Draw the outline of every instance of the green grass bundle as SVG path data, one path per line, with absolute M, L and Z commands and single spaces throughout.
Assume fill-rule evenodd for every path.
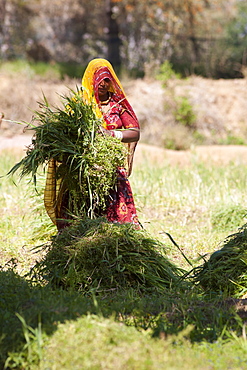
M 34 121 L 37 121 L 38 125 L 31 128 L 35 133 L 32 143 L 29 147 L 24 158 L 11 169 L 9 174 L 14 172 L 20 169 L 20 177 L 31 174 L 36 185 L 36 180 L 37 172 L 40 166 L 45 165 L 52 159 L 56 160 L 59 166 L 56 175 L 58 180 L 63 178 L 63 183 L 70 193 L 73 203 L 71 209 L 77 214 L 93 215 L 95 209 L 104 209 L 106 206 L 106 199 L 109 192 L 114 186 L 116 182 L 116 167 L 125 165 L 126 149 L 120 141 L 110 136 L 102 134 L 100 130 L 101 124 L 101 120 L 96 118 L 92 104 L 86 104 L 83 100 L 82 96 L 79 91 L 75 92 L 72 91 L 72 96 L 65 96 L 62 101 L 63 105 L 62 108 L 51 108 L 44 97 L 44 103 L 40 103 L 40 110 L 35 112 Z M 76 209 L 79 203 L 80 209 Z
M 95 290 L 98 291 L 109 291 L 121 288 L 149 288 L 166 289 L 179 282 L 183 272 L 170 262 L 163 254 L 164 252 L 160 243 L 156 240 L 150 238 L 144 230 L 136 230 L 131 224 L 111 224 L 102 218 L 94 219 L 83 219 L 72 225 L 54 238 L 44 259 L 36 265 L 32 271 L 32 277 L 37 279 L 38 281 L 42 280 L 50 282 L 54 286 L 71 287 L 83 291 Z
M 195 282 L 200 284 L 205 290 L 213 292 L 222 293 L 237 297 L 243 296 L 247 291 L 247 227 L 246 225 L 239 229 L 239 232 L 229 236 L 223 243 L 223 247 L 219 250 L 213 253 L 208 260 L 201 266 L 195 269 L 194 280 Z

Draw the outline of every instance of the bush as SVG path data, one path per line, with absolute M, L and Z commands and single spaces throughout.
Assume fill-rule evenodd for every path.
M 161 81 L 162 81 L 164 85 L 164 87 L 169 79 L 177 78 L 181 78 L 181 76 L 173 70 L 173 67 L 171 63 L 167 60 L 161 65 L 160 70 L 156 77 Z
M 196 116 L 193 110 L 193 108 L 189 101 L 190 100 L 186 97 L 179 97 L 175 99 L 177 104 L 174 114 L 176 121 L 187 127 L 192 128 L 194 125 L 196 120 Z

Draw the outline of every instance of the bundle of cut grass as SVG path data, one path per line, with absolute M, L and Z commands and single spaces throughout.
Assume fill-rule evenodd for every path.
M 56 286 L 61 286 L 65 288 L 71 287 L 83 291 L 95 290 L 98 292 L 130 287 L 135 288 L 148 288 L 167 289 L 179 282 L 183 274 L 183 271 L 170 262 L 164 255 L 164 250 L 161 244 L 157 240 L 151 239 L 144 230 L 136 230 L 131 224 L 111 224 L 102 218 L 94 219 L 83 219 L 72 225 L 54 238 L 44 259 L 35 266 L 31 272 L 31 276 L 39 281 L 45 280 Z
M 201 266 L 197 267 L 194 271 L 194 280 L 198 285 L 198 283 L 206 290 L 215 292 L 219 292 L 236 297 L 241 297 L 246 293 L 247 289 L 247 225 L 244 225 L 238 232 L 226 238 L 221 249 L 213 253 L 208 260 Z
M 32 127 L 35 133 L 32 143 L 26 152 L 26 156 L 9 171 L 9 175 L 20 169 L 20 177 L 31 174 L 36 185 L 37 172 L 39 167 L 46 164 L 52 159 L 56 160 L 57 165 L 56 180 L 63 180 L 63 186 L 69 190 L 71 208 L 76 215 L 87 215 L 94 216 L 94 209 L 105 209 L 107 196 L 116 183 L 116 167 L 125 165 L 126 150 L 120 141 L 110 136 L 102 134 L 100 129 L 102 121 L 96 118 L 93 108 L 93 104 L 87 104 L 85 103 L 79 90 L 77 92 L 71 91 L 71 96 L 66 96 L 62 97 L 62 108 L 52 108 L 44 97 L 44 103 L 40 103 L 40 110 L 35 112 L 34 119 L 39 124 Z

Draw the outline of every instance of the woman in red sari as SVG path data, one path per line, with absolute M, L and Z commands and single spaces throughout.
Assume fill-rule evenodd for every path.
M 97 105 L 96 114 L 104 118 L 104 128 L 102 128 L 102 133 L 114 136 L 128 145 L 128 155 L 127 168 L 117 168 L 118 180 L 116 189 L 112 189 L 109 199 L 109 204 L 106 211 L 106 216 L 109 222 L 130 223 L 139 225 L 133 198 L 132 192 L 128 178 L 131 173 L 134 151 L 140 136 L 140 129 L 137 117 L 127 99 L 121 84 L 116 75 L 111 65 L 107 60 L 101 59 L 94 59 L 89 64 L 82 79 L 82 86 L 84 89 L 84 94 L 85 98 L 90 100 L 94 99 Z
M 137 117 L 127 99 L 121 84 L 114 71 L 110 63 L 104 59 L 97 58 L 91 61 L 88 65 L 82 79 L 82 91 L 85 101 L 94 103 L 94 108 L 97 118 L 103 118 L 102 134 L 113 136 L 117 138 L 128 146 L 128 157 L 126 161 L 126 168 L 117 168 L 117 186 L 110 192 L 108 205 L 104 214 L 109 222 L 126 223 L 132 223 L 138 227 L 139 223 L 136 212 L 133 196 L 128 177 L 131 173 L 134 151 L 140 136 L 140 129 Z M 60 192 L 55 189 L 51 192 L 51 187 L 49 183 L 49 178 L 53 179 L 54 176 L 51 164 L 48 173 L 45 195 L 45 203 L 47 211 L 51 218 L 54 206 L 50 206 L 59 203 L 50 198 L 52 193 L 56 196 Z M 61 218 L 66 218 L 62 203 L 59 210 L 58 207 L 53 214 L 56 214 L 55 222 L 59 230 L 68 224 L 62 221 Z

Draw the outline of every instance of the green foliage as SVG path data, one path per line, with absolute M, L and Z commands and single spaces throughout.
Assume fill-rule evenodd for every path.
M 235 204 L 233 205 L 225 206 L 224 208 L 223 206 L 216 208 L 218 209 L 213 210 L 211 218 L 212 227 L 216 230 L 233 230 L 244 224 L 244 221 L 247 215 L 247 208 L 244 207 L 240 204 Z
M 55 63 L 53 64 L 42 62 L 35 62 L 29 64 L 29 65 L 34 74 L 44 78 L 48 80 L 58 80 L 62 77 L 59 64 Z
M 86 65 L 82 65 L 81 63 L 65 62 L 64 62 L 57 63 L 61 78 L 69 77 L 72 78 L 77 78 L 81 79 L 81 77 L 82 77 L 86 67 Z
M 227 46 L 231 51 L 231 60 L 234 60 L 235 64 L 238 63 L 246 65 L 246 58 L 247 36 L 246 20 L 247 18 L 247 4 L 243 1 L 237 2 L 237 13 L 234 19 L 230 21 L 228 26 L 227 33 Z
M 31 174 L 35 185 L 36 181 L 37 172 L 40 166 L 45 165 L 51 160 L 55 160 L 57 164 L 56 181 L 62 180 L 64 188 L 69 190 L 69 209 L 75 215 L 86 215 L 93 218 L 99 209 L 105 209 L 109 192 L 114 186 L 116 182 L 116 168 L 125 164 L 126 150 L 120 141 L 110 136 L 102 134 L 100 130 L 101 124 L 101 120 L 97 119 L 94 112 L 92 104 L 86 104 L 79 91 L 71 96 L 64 97 L 63 108 L 52 109 L 45 98 L 44 103 L 40 103 L 40 110 L 35 112 L 35 120 L 40 124 L 37 126 L 33 126 L 32 129 L 35 133 L 32 144 L 28 149 L 25 157 L 10 170 L 9 174 L 15 173 L 19 169 L 21 177 Z
M 193 110 L 193 108 L 189 101 L 190 100 L 186 97 L 180 97 L 176 98 L 176 108 L 174 114 L 176 121 L 185 126 L 191 128 L 193 128 L 196 120 L 196 116 Z
M 174 139 L 175 138 L 169 138 L 165 137 L 164 144 L 164 148 L 172 150 L 179 150 L 179 149 Z M 188 149 L 184 147 L 184 146 L 180 149 L 184 150 Z
M 88 290 L 105 291 L 132 287 L 138 289 L 144 289 L 152 287 L 163 290 L 168 288 L 177 283 L 183 272 L 170 262 L 162 253 L 164 249 L 158 241 L 152 238 L 143 230 L 136 230 L 132 225 L 110 224 L 103 219 L 92 220 L 88 219 L 82 219 L 75 224 L 64 230 L 62 234 L 56 236 L 48 249 L 48 252 L 42 261 L 37 264 L 33 269 L 32 274 L 33 278 L 48 281 L 54 286 L 72 287 L 83 292 Z
M 31 78 L 36 77 L 42 78 L 48 80 L 61 80 L 67 77 L 74 78 L 81 78 L 85 70 L 86 65 L 77 64 L 72 62 L 68 63 L 64 62 L 57 62 L 49 63 L 40 61 L 32 62 L 28 61 L 25 59 L 16 59 L 9 61 L 0 61 L 0 71 L 7 73 L 11 75 L 27 76 Z
M 59 64 L 55 63 L 53 64 L 42 62 L 29 62 L 24 59 L 14 59 L 16 60 L 0 62 L 0 69 L 1 71 L 10 75 L 14 75 L 18 74 L 18 76 L 27 76 L 31 78 L 38 76 L 45 79 L 52 80 L 57 79 L 61 79 L 62 77 Z
M 229 134 L 226 139 L 221 140 L 220 139 L 219 144 L 224 145 L 244 145 L 246 144 L 246 140 L 245 139 L 241 137 L 237 137 Z
M 209 259 L 201 266 L 195 269 L 195 282 L 199 282 L 202 287 L 207 291 L 222 292 L 228 296 L 242 297 L 247 291 L 247 276 L 246 272 L 247 266 L 247 229 L 245 224 L 238 232 L 227 237 L 223 243 L 223 247 L 212 254 Z
M 181 78 L 181 76 L 173 70 L 173 67 L 171 63 L 167 60 L 160 66 L 160 70 L 156 77 L 159 80 L 163 82 L 163 83 L 165 87 L 168 81 L 168 80 L 176 78 Z
M 17 313 L 16 315 L 22 324 L 23 334 L 26 342 L 21 352 L 19 353 L 10 352 L 6 362 L 5 363 L 5 367 L 6 369 L 14 367 L 21 368 L 29 369 L 30 365 L 38 363 L 42 360 L 43 356 L 43 348 L 45 340 L 45 336 L 41 329 L 41 322 L 39 321 L 38 325 L 35 329 L 28 325 L 23 317 Z
M 204 144 L 206 139 L 204 135 L 196 130 L 194 130 L 192 134 L 192 135 L 194 139 L 194 144 L 201 145 L 203 145 L 203 142 Z

